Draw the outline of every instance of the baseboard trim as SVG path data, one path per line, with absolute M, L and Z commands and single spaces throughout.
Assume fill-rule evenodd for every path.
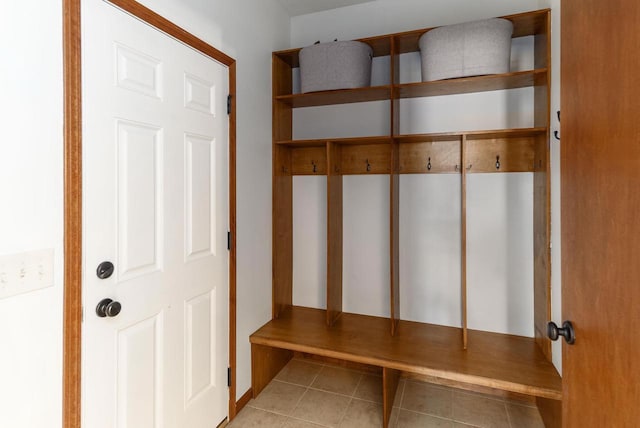
M 236 403 L 236 416 L 247 404 L 251 399 L 253 394 L 252 388 L 249 388 L 240 398 Z

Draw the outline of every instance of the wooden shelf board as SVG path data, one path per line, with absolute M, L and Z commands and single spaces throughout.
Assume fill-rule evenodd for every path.
M 471 93 L 509 89 L 514 89 L 534 86 L 543 84 L 546 80 L 547 69 L 537 69 L 501 74 L 467 77 L 426 82 L 409 83 L 399 85 L 399 98 L 411 98 Z
M 295 140 L 279 141 L 275 143 L 279 145 L 295 147 L 306 147 L 323 146 L 330 142 L 342 145 L 367 145 L 390 144 L 393 139 L 389 136 L 371 136 L 369 137 L 357 137 L 335 138 L 300 140 Z
M 497 130 L 467 131 L 462 133 L 467 136 L 467 140 L 491 139 L 502 138 L 513 138 L 534 137 L 545 136 L 547 132 L 547 128 L 543 127 L 535 127 L 533 128 L 516 128 Z
M 467 77 L 426 82 L 405 83 L 396 86 L 399 99 L 484 92 L 488 91 L 523 88 L 546 84 L 547 69 L 537 69 L 501 74 Z M 275 96 L 276 100 L 294 108 L 310 107 L 342 104 L 389 100 L 391 96 L 392 85 L 316 92 L 301 94 L 294 94 Z
M 337 90 L 313 92 L 301 94 L 296 94 L 276 96 L 274 100 L 286 103 L 294 108 L 311 107 L 329 105 L 355 103 L 388 100 L 391 96 L 391 85 L 381 86 Z
M 325 146 L 329 141 L 341 145 L 364 145 L 389 144 L 393 141 L 403 144 L 444 141 L 459 142 L 464 134 L 468 140 L 494 139 L 503 138 L 503 139 L 545 136 L 548 130 L 543 127 L 536 127 L 534 128 L 517 128 L 493 130 L 465 131 L 421 134 L 406 134 L 394 136 L 377 136 L 315 139 L 277 141 L 276 145 L 280 146 L 299 147 L 318 147 Z
M 513 138 L 534 137 L 546 135 L 547 129 L 543 127 L 538 127 L 534 128 L 517 128 L 494 130 L 464 131 L 439 133 L 419 134 L 405 134 L 392 137 L 398 143 L 405 144 L 444 141 L 459 142 L 464 134 L 468 140 L 492 139 L 501 138 L 506 139 Z
M 466 351 L 462 349 L 461 329 L 406 321 L 400 321 L 395 337 L 389 334 L 390 319 L 343 313 L 332 327 L 327 327 L 325 311 L 294 306 L 282 313 L 280 317 L 269 322 L 251 335 L 250 342 L 254 344 L 295 351 L 425 375 L 467 384 L 483 386 L 528 395 L 560 400 L 562 395 L 561 379 L 554 367 L 544 356 L 535 343 L 535 339 L 529 338 L 469 330 L 468 347 Z
M 455 142 L 460 142 L 461 138 L 463 134 L 459 132 L 453 132 L 449 133 L 442 133 L 420 134 L 409 134 L 394 136 L 394 141 L 401 144 L 432 142 L 448 141 Z

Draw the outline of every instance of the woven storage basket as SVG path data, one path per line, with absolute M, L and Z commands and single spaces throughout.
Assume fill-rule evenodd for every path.
M 338 41 L 328 43 L 318 44 L 301 49 L 299 54 L 301 89 L 302 93 L 317 91 L 354 88 L 370 86 L 371 76 L 372 48 L 365 43 L 354 41 Z
M 422 81 L 428 81 L 469 76 L 505 73 L 510 71 L 511 38 L 513 30 L 513 23 L 507 19 L 496 18 L 436 28 L 422 35 L 419 41 L 422 65 Z

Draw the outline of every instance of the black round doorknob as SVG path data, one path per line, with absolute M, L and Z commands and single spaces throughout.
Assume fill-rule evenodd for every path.
M 556 341 L 560 336 L 564 337 L 565 341 L 570 345 L 575 343 L 575 335 L 573 327 L 571 321 L 564 321 L 562 328 L 558 327 L 554 322 L 549 322 L 547 326 L 547 335 L 552 341 Z
M 104 261 L 97 266 L 96 273 L 97 277 L 101 279 L 106 279 L 110 277 L 113 273 L 114 271 L 114 264 L 109 261 Z
M 119 302 L 113 300 L 108 298 L 104 298 L 106 299 L 101 300 L 96 307 L 96 312 L 97 316 L 102 318 L 107 317 L 115 317 L 121 312 L 122 306 Z

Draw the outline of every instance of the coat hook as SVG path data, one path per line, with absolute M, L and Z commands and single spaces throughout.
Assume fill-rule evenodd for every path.
M 495 163 L 496 169 L 500 169 L 501 164 L 500 161 L 500 157 L 498 154 L 496 157 L 496 165 Z
M 555 138 L 559 141 L 560 141 L 560 138 L 559 133 L 557 130 L 553 132 L 555 133 L 553 134 Z
M 427 169 L 430 171 L 432 168 L 431 159 L 429 156 L 428 160 Z
M 467 172 L 468 171 L 472 169 L 472 164 L 469 164 L 467 168 Z
M 560 121 L 560 109 L 559 111 L 558 109 L 557 114 L 558 121 Z
M 316 173 L 317 171 L 317 166 L 314 160 L 312 160 L 311 163 L 313 167 L 313 173 Z
M 371 164 L 370 164 L 368 159 L 366 159 L 366 168 L 367 172 L 370 172 L 371 170 Z
M 456 172 L 460 171 L 460 169 L 459 165 L 456 164 L 455 166 L 455 170 Z

